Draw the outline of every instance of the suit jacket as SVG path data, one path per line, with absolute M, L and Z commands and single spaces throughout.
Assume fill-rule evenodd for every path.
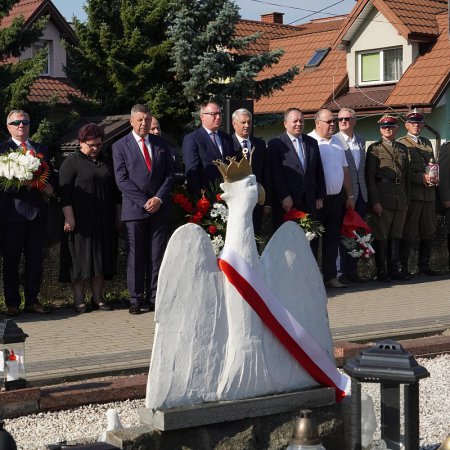
M 440 198 L 442 202 L 450 201 L 450 140 L 440 147 L 438 163 L 439 163 L 439 173 L 440 177 L 439 184 L 439 192 Z
M 156 136 L 148 135 L 151 148 L 152 167 L 149 173 L 141 150 L 135 138 L 131 132 L 112 145 L 114 172 L 117 185 L 122 194 L 122 221 L 140 220 L 148 218 L 149 214 L 145 211 L 144 206 L 148 199 L 157 196 L 162 202 L 160 209 L 152 215 L 160 215 L 169 216 L 171 208 L 170 198 L 174 177 L 174 160 L 170 149 L 164 140 Z
M 355 203 L 357 199 L 360 191 L 364 202 L 368 202 L 368 196 L 365 178 L 365 161 L 366 153 L 365 149 L 366 141 L 364 137 L 355 133 L 354 135 L 360 149 L 360 163 L 358 169 L 357 167 L 352 152 L 343 136 L 341 132 L 339 132 L 334 135 L 339 141 L 342 147 L 344 148 L 352 182 L 352 191 L 355 197 Z
M 226 157 L 234 155 L 233 143 L 231 137 L 225 133 L 218 131 L 219 136 L 222 144 L 223 156 L 218 148 L 213 143 L 207 131 L 202 126 L 196 130 L 186 135 L 183 140 L 182 151 L 185 167 L 185 171 L 188 190 L 191 194 L 198 195 L 203 188 L 207 188 L 222 178 L 217 168 L 213 163 L 214 160 L 220 159 L 226 162 Z
M 316 200 L 326 198 L 326 188 L 325 181 L 318 143 L 315 139 L 302 133 L 302 138 L 306 163 L 306 170 L 303 169 L 296 151 L 287 133 L 283 134 L 269 141 L 268 146 L 273 186 L 274 207 L 281 204 L 282 200 L 289 195 L 292 197 L 294 206 L 299 206 L 302 202 L 307 204 L 308 213 L 316 214 Z
M 43 194 L 36 188 L 28 189 L 26 186 L 19 189 L 10 189 L 0 194 L 0 222 L 21 222 L 33 220 L 37 217 L 46 221 L 48 210 L 48 205 L 44 198 Z M 51 163 L 51 153 L 45 145 L 33 141 L 29 141 L 33 149 L 38 153 L 42 154 L 49 167 L 49 177 L 48 181 L 56 190 L 57 182 L 57 178 Z M 11 138 L 0 145 L 0 153 L 7 153 L 14 149 L 19 148 Z
M 265 191 L 266 196 L 264 206 L 272 206 L 272 184 L 269 160 L 269 156 L 266 144 L 264 140 L 254 137 L 250 139 L 251 146 L 254 151 L 252 155 L 252 170 L 258 183 L 262 185 Z M 234 152 L 234 156 L 236 156 L 239 162 L 242 158 L 242 147 L 235 133 L 232 136 Z

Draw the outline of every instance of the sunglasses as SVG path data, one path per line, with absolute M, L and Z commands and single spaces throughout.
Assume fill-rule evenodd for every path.
M 26 126 L 30 124 L 30 120 L 15 120 L 10 122 L 9 121 L 8 125 L 19 126 L 21 123 L 24 126 Z
M 328 124 L 329 125 L 334 124 L 335 122 L 335 120 L 334 119 L 325 121 L 326 120 L 322 120 L 320 119 L 318 120 Z
M 346 121 L 351 121 L 353 117 L 339 117 L 338 120 L 339 122 Z

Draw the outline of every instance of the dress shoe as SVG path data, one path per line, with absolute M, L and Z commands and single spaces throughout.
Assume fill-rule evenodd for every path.
M 15 317 L 19 315 L 19 309 L 17 307 L 9 306 L 7 308 L 6 315 L 9 317 Z
M 141 311 L 139 303 L 135 302 L 136 303 L 132 303 L 129 309 L 129 313 L 134 315 L 141 314 Z
M 345 274 L 342 274 L 338 279 L 339 282 L 343 284 L 347 285 L 351 284 L 351 281 L 349 276 Z
M 325 282 L 325 286 L 331 288 L 343 288 L 347 287 L 347 285 L 342 283 L 338 280 L 335 278 L 333 278 Z
M 376 281 L 381 282 L 387 283 L 391 283 L 392 280 L 391 279 L 387 273 L 383 272 L 377 274 Z
M 140 311 L 143 312 L 148 312 L 155 311 L 155 303 L 154 303 L 150 301 L 143 301 L 139 303 L 140 307 Z
M 87 305 L 85 303 L 81 303 L 77 305 L 74 305 L 74 309 L 80 314 L 86 313 L 87 311 Z
M 93 310 L 107 311 L 111 311 L 112 309 L 113 308 L 106 303 L 104 302 L 95 303 L 93 300 L 91 304 Z
M 46 314 L 47 314 L 51 313 L 51 309 L 44 307 L 42 304 L 38 303 L 33 303 L 35 304 L 26 305 L 23 311 L 26 313 Z

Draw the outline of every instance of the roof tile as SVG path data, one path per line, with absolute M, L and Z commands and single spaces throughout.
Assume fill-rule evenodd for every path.
M 8 16 L 4 17 L 0 22 L 0 28 L 5 28 L 9 27 L 14 19 L 23 16 L 25 22 L 29 19 L 36 10 L 45 0 L 21 0 L 13 6 L 10 11 Z
M 61 104 L 67 105 L 71 104 L 70 96 L 73 96 L 86 99 L 86 97 L 75 87 L 76 86 L 67 79 L 56 78 L 42 77 L 36 80 L 31 88 L 27 99 L 31 102 L 47 102 L 56 96 L 58 97 L 58 103 Z

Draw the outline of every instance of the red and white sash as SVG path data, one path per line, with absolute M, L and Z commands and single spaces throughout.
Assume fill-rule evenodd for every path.
M 339 402 L 350 391 L 350 378 L 339 372 L 326 353 L 283 305 L 279 301 L 271 291 L 264 281 L 239 254 L 225 246 L 218 259 L 219 266 L 230 282 L 253 309 L 263 322 L 304 369 L 319 383 L 336 389 L 336 398 Z

